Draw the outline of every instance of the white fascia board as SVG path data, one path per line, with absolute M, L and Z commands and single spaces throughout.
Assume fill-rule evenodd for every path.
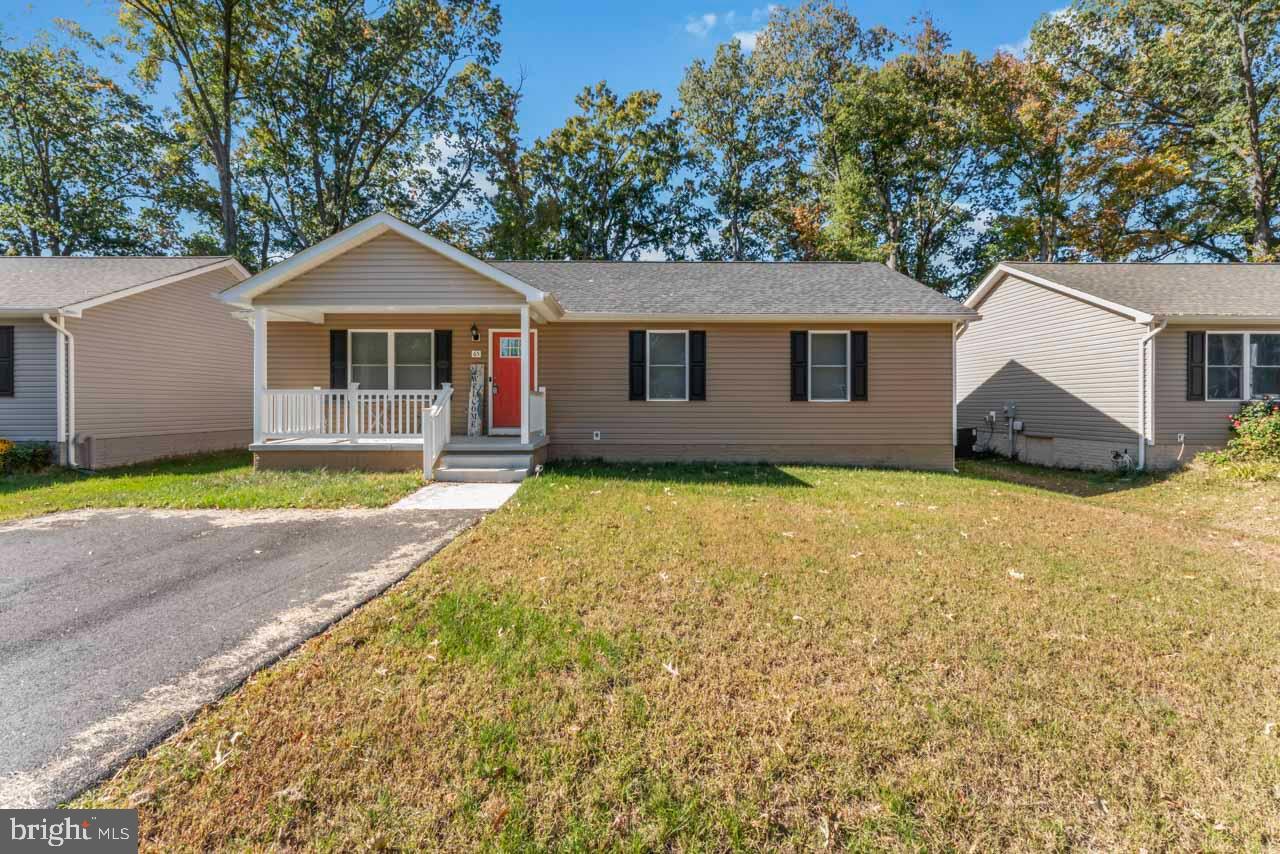
M 388 232 L 394 232 L 471 270 L 522 295 L 529 302 L 543 301 L 547 294 L 475 257 L 435 238 L 384 211 L 364 219 L 219 294 L 222 301 L 241 307 L 249 307 L 254 298 L 351 249 Z
M 1169 325 L 1178 326 L 1194 325 L 1203 326 L 1211 326 L 1215 324 L 1248 325 L 1260 325 L 1265 326 L 1280 325 L 1280 316 L 1250 316 L 1228 315 L 1177 315 L 1171 314 L 1157 316 L 1156 321 L 1163 321 Z
M 679 323 L 736 324 L 804 323 L 821 324 L 878 323 L 927 323 L 932 322 L 949 324 L 959 321 L 970 321 L 979 319 L 980 315 L 970 312 L 961 312 L 944 314 L 692 314 L 578 312 L 566 311 L 560 319 L 564 322 L 586 323 L 591 322 Z
M 152 289 L 176 283 L 186 279 L 223 269 L 230 269 L 241 282 L 249 277 L 249 273 L 237 259 L 226 258 L 209 264 L 176 274 L 61 307 L 58 313 L 70 317 L 79 318 L 85 310 L 148 291 Z
M 1150 324 L 1154 318 L 1151 314 L 1097 297 L 1093 295 L 1024 271 L 1006 262 L 1001 262 L 985 277 L 978 287 L 964 302 L 964 306 L 976 309 L 991 291 L 1008 275 L 1078 300 L 1113 312 L 1129 318 L 1140 324 Z

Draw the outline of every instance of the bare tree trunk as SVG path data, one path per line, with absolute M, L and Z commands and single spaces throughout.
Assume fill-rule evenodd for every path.
M 1251 52 L 1244 20 L 1237 15 L 1234 20 L 1239 49 L 1241 87 L 1246 107 L 1246 123 L 1249 139 L 1249 146 L 1245 154 L 1249 176 L 1249 192 L 1254 220 L 1249 259 L 1256 261 L 1270 259 L 1276 244 L 1276 237 L 1271 225 L 1273 209 L 1269 170 L 1266 165 L 1261 136 L 1261 120 Z

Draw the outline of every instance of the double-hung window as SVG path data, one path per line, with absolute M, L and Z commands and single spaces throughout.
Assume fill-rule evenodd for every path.
M 849 334 L 845 332 L 810 332 L 808 336 L 809 350 L 809 400 L 815 402 L 846 402 L 850 400 Z
M 1206 384 L 1207 399 L 1225 401 L 1280 397 L 1280 333 L 1235 332 L 1211 333 L 1207 333 Z
M 688 372 L 689 360 L 688 333 L 684 331 L 648 331 L 647 336 L 647 360 L 648 369 L 647 386 L 648 392 L 647 399 L 651 401 L 689 401 L 689 381 Z
M 351 331 L 348 351 L 350 355 L 349 380 L 363 390 L 427 390 L 435 387 L 433 333 L 429 331 L 379 331 Z

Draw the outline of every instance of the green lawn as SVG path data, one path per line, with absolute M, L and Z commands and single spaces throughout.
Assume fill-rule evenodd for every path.
M 1198 473 L 1130 482 L 975 462 L 956 475 L 797 467 L 554 467 L 405 581 L 199 717 L 182 732 L 77 804 L 138 807 L 148 849 L 610 849 L 1263 850 L 1280 838 L 1280 483 L 1235 484 Z
M 247 452 L 228 452 L 136 465 L 87 474 L 64 470 L 43 473 L 0 476 L 0 521 L 64 510 L 117 507 L 258 509 L 265 508 L 383 507 L 421 486 L 421 473 L 366 473 L 323 471 L 295 472 L 253 471 L 251 457 Z

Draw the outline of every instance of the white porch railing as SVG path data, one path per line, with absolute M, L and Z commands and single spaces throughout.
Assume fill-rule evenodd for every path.
M 368 438 L 421 437 L 424 429 L 424 411 L 435 404 L 441 396 L 452 392 L 447 384 L 442 390 L 422 391 L 295 389 L 269 389 L 259 392 L 258 403 L 264 439 L 303 438 Z
M 547 427 L 546 394 L 545 386 L 529 392 L 529 430 L 531 434 L 545 434 Z
M 423 412 L 423 471 L 424 479 L 433 480 L 435 466 L 451 434 L 451 409 L 452 387 L 446 383 L 433 405 Z

